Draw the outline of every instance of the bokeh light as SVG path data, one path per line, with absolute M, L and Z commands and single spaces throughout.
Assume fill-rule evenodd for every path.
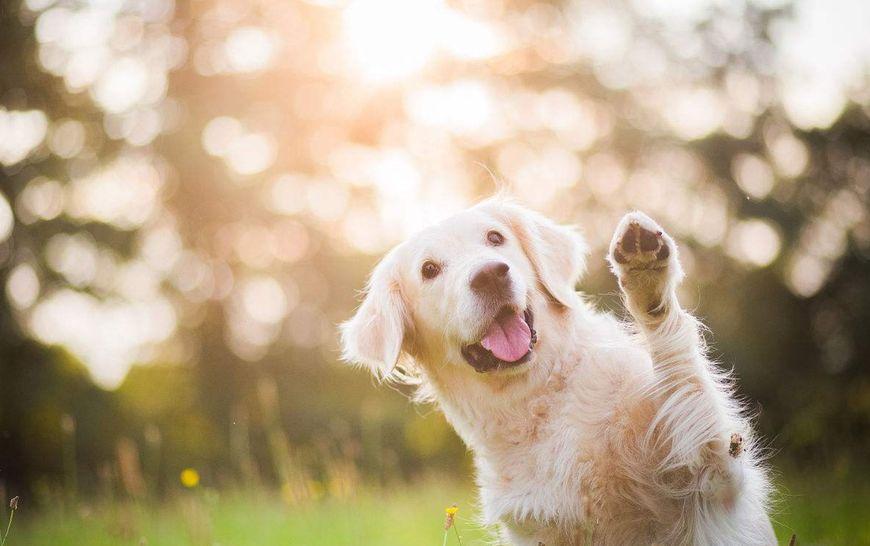
M 639 208 L 657 219 L 678 241 L 687 276 L 679 297 L 710 326 L 724 365 L 734 368 L 773 432 L 793 447 L 825 445 L 822 423 L 838 423 L 851 435 L 865 423 L 870 396 L 864 336 L 870 239 L 870 32 L 870 3 L 858 0 L 631 1 L 579 0 L 207 0 L 185 3 L 168 0 L 24 0 L 5 5 L 0 30 L 13 46 L 0 64 L 0 291 L 0 326 L 8 339 L 45 349 L 63 373 L 78 373 L 108 396 L 134 397 L 149 409 L 167 395 L 165 423 L 177 423 L 176 437 L 206 441 L 234 432 L 239 413 L 265 419 L 251 401 L 270 377 L 294 394 L 279 410 L 301 439 L 345 429 L 366 434 L 361 451 L 382 474 L 415 468 L 409 457 L 437 458 L 447 432 L 410 420 L 379 397 L 359 416 L 365 379 L 340 366 L 336 325 L 349 317 L 376 259 L 407 236 L 499 191 L 561 222 L 578 225 L 591 246 L 587 274 L 580 285 L 595 306 L 619 312 L 618 289 L 603 256 L 621 214 Z M 10 340 L 2 356 L 30 371 L 30 357 Z M 223 457 L 216 440 L 196 461 Z M 167 479 L 175 484 L 190 460 L 178 462 Z M 223 476 L 202 465 L 203 476 Z
M 32 0 L 21 7 L 32 26 L 40 69 L 62 79 L 67 94 L 92 102 L 96 115 L 49 115 L 41 109 L 4 107 L 0 112 L 0 163 L 9 166 L 53 156 L 62 169 L 27 171 L 10 207 L 0 201 L 0 239 L 9 238 L 15 220 L 26 226 L 70 223 L 46 236 L 36 257 L 22 255 L 6 290 L 37 338 L 67 343 L 73 334 L 57 325 L 63 304 L 104 314 L 106 304 L 131 310 L 144 301 L 170 301 L 175 316 L 202 316 L 196 308 L 218 301 L 227 308 L 224 336 L 231 350 L 246 360 L 260 360 L 287 338 L 280 332 L 300 316 L 338 317 L 346 300 L 305 301 L 311 287 L 293 269 L 314 260 L 323 271 L 327 255 L 376 255 L 427 224 L 504 187 L 523 202 L 567 221 L 579 221 L 594 249 L 603 249 L 618 213 L 637 206 L 663 220 L 690 243 L 728 257 L 746 271 L 783 262 L 782 283 L 801 298 L 817 294 L 846 250 L 849 236 L 868 222 L 857 191 L 805 194 L 805 177 L 817 171 L 802 129 L 829 127 L 859 97 L 870 52 L 861 32 L 832 32 L 838 23 L 850 29 L 867 9 L 843 0 L 824 7 L 812 0 L 799 0 L 790 14 L 768 4 L 720 5 L 704 0 L 683 4 L 635 2 L 623 9 L 605 2 L 530 3 L 357 0 L 347 2 L 203 3 L 186 15 L 169 2 L 57 4 Z M 88 336 L 78 336 L 76 354 L 101 356 L 93 371 L 115 362 L 120 371 L 94 373 L 116 382 L 141 354 L 160 354 L 158 340 L 192 336 L 163 312 L 161 335 L 142 335 L 111 352 L 86 345 Z M 743 200 L 760 205 L 813 206 L 812 218 L 792 242 L 775 220 L 743 210 Z M 704 144 L 725 139 L 759 143 L 733 150 L 723 168 Z M 288 327 L 290 344 L 334 343 L 313 318 L 311 339 Z M 746 21 L 753 10 L 772 10 L 769 42 Z M 98 224 L 129 235 L 130 249 L 119 250 L 115 239 L 86 227 Z M 192 15 L 183 33 L 168 23 Z

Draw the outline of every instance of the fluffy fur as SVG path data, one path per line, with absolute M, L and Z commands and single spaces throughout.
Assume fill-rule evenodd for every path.
M 640 212 L 628 213 L 617 228 L 608 257 L 634 321 L 627 325 L 590 307 L 574 289 L 583 271 L 587 249 L 578 232 L 516 205 L 491 199 L 421 233 L 392 250 L 374 270 L 364 300 L 355 316 L 341 327 L 345 359 L 368 366 L 379 378 L 420 383 L 420 398 L 434 400 L 474 455 L 485 524 L 499 524 L 504 541 L 516 545 L 656 544 L 741 545 L 776 544 L 766 511 L 769 485 L 749 423 L 732 392 L 730 379 L 707 359 L 698 321 L 678 305 L 675 288 L 683 276 L 675 243 L 656 223 Z M 460 347 L 478 341 L 497 310 L 468 288 L 472 273 L 495 259 L 510 265 L 511 295 L 503 304 L 532 309 L 539 338 L 529 362 L 514 368 L 479 374 L 462 358 Z M 420 276 L 421 264 L 429 259 L 441 266 L 440 276 L 427 280 Z M 504 245 L 492 246 L 486 237 L 494 229 L 505 236 Z

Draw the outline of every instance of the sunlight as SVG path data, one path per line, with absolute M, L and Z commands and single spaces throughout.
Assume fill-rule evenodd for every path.
M 127 371 L 149 347 L 166 340 L 176 330 L 177 318 L 173 306 L 162 296 L 148 301 L 130 302 L 116 299 L 101 301 L 88 294 L 68 289 L 61 289 L 39 301 L 30 316 L 29 329 L 36 339 L 44 343 L 64 345 L 72 354 L 86 362 L 94 380 L 103 387 L 116 388 L 126 375 Z
M 795 257 L 790 263 L 786 279 L 789 288 L 796 294 L 803 297 L 810 297 L 819 291 L 822 287 L 831 267 L 829 262 L 811 255 L 801 254 Z
M 419 0 L 412 2 L 397 0 L 354 0 L 343 12 L 343 31 L 349 55 L 357 65 L 363 79 L 376 83 L 393 82 L 417 73 L 430 61 L 437 51 L 442 50 L 459 59 L 473 60 L 486 58 L 502 52 L 505 46 L 504 39 L 492 26 L 470 18 L 446 6 L 442 0 Z
M 248 316 L 261 323 L 275 324 L 285 317 L 288 311 L 294 303 L 289 301 L 281 286 L 274 278 L 264 275 L 260 275 L 244 280 L 240 288 L 243 307 Z
M 665 109 L 664 116 L 674 133 L 684 140 L 693 140 L 702 138 L 717 130 L 725 120 L 725 106 L 721 97 L 716 91 L 706 88 L 676 90 L 667 94 L 665 101 Z
M 250 175 L 262 172 L 272 166 L 277 158 L 278 152 L 275 140 L 271 135 L 264 133 L 248 132 L 241 122 L 232 117 L 220 116 L 209 121 L 202 130 L 201 141 L 204 150 L 212 156 L 221 157 L 234 172 L 241 175 Z
M 732 166 L 733 175 L 739 187 L 749 196 L 757 200 L 763 199 L 770 193 L 774 186 L 775 182 L 773 172 L 768 163 L 756 155 L 748 154 L 741 154 L 735 157 Z
M 805 129 L 828 127 L 835 122 L 847 106 L 849 95 L 864 87 L 864 78 L 870 65 L 870 36 L 865 30 L 870 11 L 870 3 L 848 0 L 803 0 L 795 4 L 793 16 L 775 27 L 772 36 L 775 45 L 780 76 L 779 92 L 785 112 L 794 124 Z
M 0 244 L 4 243 L 8 237 L 12 234 L 15 222 L 15 219 L 11 208 L 8 202 L 4 196 L 0 193 Z
M 726 250 L 731 256 L 749 265 L 756 267 L 764 267 L 773 262 L 780 253 L 781 239 L 778 233 L 768 222 L 758 219 L 750 219 L 738 223 L 734 228 L 727 241 Z
M 237 173 L 243 175 L 255 174 L 264 171 L 274 163 L 277 157 L 277 147 L 271 135 L 260 133 L 249 133 L 233 141 L 228 150 L 225 159 L 228 165 Z
M 293 215 L 298 213 L 304 209 L 305 203 L 302 191 L 307 182 L 307 178 L 301 175 L 285 173 L 277 177 L 272 183 L 270 188 L 265 192 L 264 199 L 266 206 L 271 210 L 279 214 L 288 215 Z
M 399 0 L 356 0 L 345 10 L 343 20 L 348 46 L 365 79 L 381 82 L 396 80 L 409 75 L 421 69 L 435 51 L 439 38 L 438 20 L 443 16 L 444 5 L 437 0 L 422 0 L 418 2 L 406 2 Z
M 39 220 L 45 221 L 54 219 L 62 213 L 65 205 L 65 196 L 64 187 L 59 181 L 38 177 L 30 181 L 18 197 L 16 204 L 16 211 L 21 221 L 29 224 Z
M 800 140 L 790 133 L 784 132 L 780 132 L 768 139 L 767 137 L 771 157 L 778 173 L 783 176 L 790 178 L 794 178 L 800 176 L 805 170 L 809 162 L 809 155 L 806 147 Z
M 224 48 L 227 63 L 233 71 L 246 73 L 259 71 L 268 67 L 273 59 L 277 43 L 276 38 L 258 27 L 244 27 L 234 30 L 227 39 Z
M 106 111 L 115 113 L 127 111 L 144 99 L 148 90 L 149 80 L 153 75 L 149 77 L 149 71 L 145 64 L 134 58 L 125 58 L 113 63 L 103 74 L 93 91 L 94 98 Z
M 45 248 L 46 261 L 50 268 L 61 275 L 72 285 L 78 287 L 83 287 L 91 284 L 97 274 L 98 250 L 92 238 L 85 234 L 80 233 L 72 235 L 60 233 L 51 237 L 48 241 Z
M 219 116 L 209 121 L 205 126 L 202 132 L 202 144 L 205 151 L 211 155 L 219 157 L 224 156 L 228 151 L 232 142 L 238 138 L 244 133 L 244 129 L 239 121 L 233 117 L 225 116 Z
M 6 292 L 8 300 L 18 309 L 24 309 L 28 308 L 34 304 L 39 296 L 40 288 L 40 282 L 38 277 L 32 266 L 26 263 L 22 263 L 15 267 L 11 272 L 8 277 L 6 285 Z
M 444 128 L 452 132 L 463 135 L 474 135 L 485 131 L 495 123 L 493 93 L 489 86 L 482 81 L 469 79 L 456 81 L 447 86 L 427 87 L 409 95 L 406 101 L 406 109 L 412 119 L 426 125 Z
M 53 153 L 63 158 L 71 158 L 81 152 L 84 147 L 86 140 L 86 132 L 82 123 L 72 119 L 66 119 L 54 123 L 51 131 L 51 135 L 48 141 L 49 147 Z
M 41 144 L 46 135 L 48 128 L 48 119 L 41 110 L 15 111 L 8 111 L 0 106 L 0 166 L 7 165 L 13 165 L 23 160 Z
M 123 155 L 111 163 L 97 169 L 85 176 L 71 180 L 68 187 L 68 198 L 66 202 L 66 213 L 73 218 L 83 220 L 97 220 L 124 229 L 133 229 L 145 223 L 157 209 L 159 193 L 163 181 L 156 167 L 138 155 Z

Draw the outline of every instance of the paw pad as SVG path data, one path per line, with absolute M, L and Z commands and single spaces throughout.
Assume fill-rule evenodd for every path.
M 670 250 L 667 243 L 664 239 L 662 231 L 658 230 L 654 231 L 647 229 L 634 221 L 629 224 L 622 237 L 618 239 L 613 251 L 613 258 L 616 263 L 624 265 L 629 263 L 639 266 L 655 266 L 657 262 L 667 259 L 670 255 Z

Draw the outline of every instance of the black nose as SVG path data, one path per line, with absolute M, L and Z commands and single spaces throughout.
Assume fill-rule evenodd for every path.
M 507 291 L 510 287 L 511 281 L 508 275 L 509 269 L 508 263 L 500 262 L 490 262 L 481 267 L 473 276 L 470 284 L 473 291 L 480 294 L 489 295 L 499 295 Z

